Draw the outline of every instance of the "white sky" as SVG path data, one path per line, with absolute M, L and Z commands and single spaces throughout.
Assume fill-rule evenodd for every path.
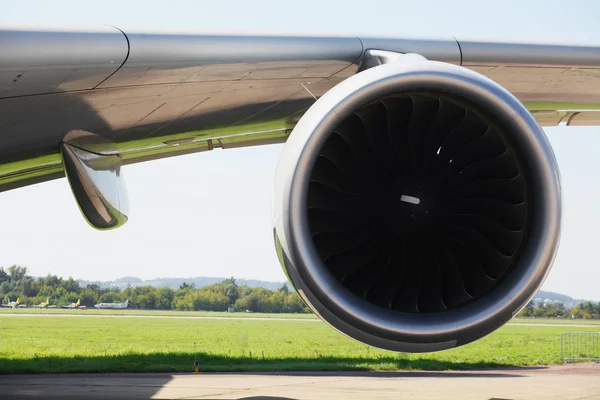
M 24 188 L 0 194 L 0 267 L 15 264 L 27 265 L 33 275 L 55 274 L 86 279 L 108 280 L 127 275 L 149 279 L 154 277 L 231 276 L 269 280 L 285 280 L 273 250 L 271 211 L 273 176 L 282 145 L 243 149 L 219 150 L 129 166 L 125 170 L 132 212 L 130 220 L 122 229 L 106 232 L 93 231 L 82 219 L 65 179 Z M 489 39 L 600 44 L 599 1 L 446 1 L 356 1 L 330 2 L 307 0 L 300 2 L 255 0 L 227 1 L 58 1 L 0 0 L 0 24 L 108 24 L 123 27 L 149 29 L 287 33 L 312 33 L 384 36 L 453 36 Z M 597 206 L 600 196 L 599 168 L 600 128 L 551 128 L 546 131 L 555 149 L 563 180 L 564 204 L 562 243 L 554 268 L 543 289 L 600 301 L 600 274 L 596 252 L 600 212 Z

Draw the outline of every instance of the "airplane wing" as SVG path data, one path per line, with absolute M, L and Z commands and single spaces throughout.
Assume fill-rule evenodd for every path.
M 480 42 L 451 37 L 434 39 L 400 38 L 238 36 L 125 32 L 117 28 L 107 27 L 84 31 L 0 28 L 0 138 L 0 191 L 65 176 L 58 146 L 72 129 L 89 131 L 115 142 L 125 164 L 196 152 L 284 142 L 300 117 L 317 99 L 338 83 L 355 74 L 365 60 L 366 50 L 373 49 L 402 53 L 417 53 L 429 59 L 461 65 L 485 75 L 502 85 L 522 100 L 542 125 L 596 125 L 600 123 L 600 47 L 590 46 Z
M 540 126 L 600 125 L 600 46 L 475 41 L 458 37 L 426 38 L 310 37 L 144 33 L 109 27 L 82 31 L 3 28 L 0 36 L 0 191 L 66 176 L 87 222 L 100 229 L 116 228 L 128 219 L 120 165 L 197 152 L 287 142 L 276 173 L 274 235 L 278 256 L 291 282 L 312 310 L 338 330 L 358 340 L 385 349 L 414 352 L 435 351 L 463 345 L 487 335 L 510 320 L 529 301 L 548 274 L 558 247 L 561 211 L 561 187 L 556 159 Z

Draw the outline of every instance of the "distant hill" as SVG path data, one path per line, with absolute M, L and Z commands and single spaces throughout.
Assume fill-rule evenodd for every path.
M 534 302 L 537 303 L 543 302 L 549 300 L 554 302 L 558 302 L 562 303 L 568 308 L 574 307 L 586 300 L 579 299 L 575 299 L 567 295 L 557 293 L 553 292 L 543 291 L 541 290 L 537 292 L 534 298 Z
M 96 281 L 78 280 L 80 285 L 95 284 L 103 288 L 114 287 L 118 287 L 123 290 L 128 286 L 134 287 L 141 286 L 166 287 L 177 289 L 185 282 L 189 284 L 193 283 L 196 288 L 207 286 L 221 282 L 227 278 L 223 277 L 204 277 L 182 278 L 158 278 L 149 280 L 145 280 L 135 277 L 124 277 L 109 281 Z M 271 290 L 279 289 L 285 282 L 279 282 L 256 280 L 240 279 L 236 279 L 237 285 L 246 285 L 253 288 L 262 287 Z

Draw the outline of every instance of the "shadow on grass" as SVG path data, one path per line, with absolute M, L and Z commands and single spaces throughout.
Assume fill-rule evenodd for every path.
M 302 371 L 394 371 L 409 370 L 432 371 L 494 369 L 514 367 L 508 364 L 489 362 L 462 362 L 442 361 L 422 358 L 412 359 L 401 358 L 403 355 L 383 357 L 342 357 L 268 358 L 247 356 L 238 357 L 200 353 L 197 357 L 200 372 L 279 372 Z M 187 353 L 164 353 L 142 354 L 130 354 L 84 357 L 40 357 L 28 359 L 20 359 L 0 358 L 0 374 L 37 373 L 113 372 L 193 372 L 196 357 Z

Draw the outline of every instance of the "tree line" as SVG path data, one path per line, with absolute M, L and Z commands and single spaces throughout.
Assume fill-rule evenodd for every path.
M 229 278 L 219 283 L 198 288 L 192 283 L 183 282 L 177 290 L 166 287 L 143 286 L 129 287 L 122 290 L 117 287 L 102 288 L 96 284 L 82 285 L 71 277 L 67 279 L 53 275 L 35 278 L 28 275 L 27 268 L 15 265 L 7 268 L 0 268 L 0 297 L 3 303 L 19 298 L 21 304 L 28 306 L 36 305 L 50 298 L 50 303 L 58 307 L 80 301 L 81 305 L 90 307 L 98 303 L 114 303 L 129 300 L 131 308 L 154 310 L 217 311 L 227 311 L 229 307 L 233 307 L 238 311 L 246 311 L 268 313 L 309 313 L 310 309 L 304 303 L 298 294 L 289 290 L 286 284 L 276 290 L 261 288 L 252 288 L 246 285 L 237 285 L 235 278 Z M 600 303 L 588 302 L 579 303 L 576 307 L 569 309 L 561 302 L 530 303 L 518 314 L 522 317 L 552 318 L 600 319 Z
M 233 277 L 212 285 L 199 288 L 185 282 L 177 290 L 166 287 L 158 288 L 151 286 L 128 287 L 122 290 L 117 287 L 103 288 L 95 284 L 81 285 L 71 277 L 67 279 L 53 275 L 35 278 L 28 275 L 27 267 L 15 266 L 0 269 L 0 296 L 5 304 L 9 299 L 13 301 L 19 298 L 21 304 L 28 306 L 36 305 L 50 298 L 50 304 L 60 307 L 80 300 L 80 304 L 89 307 L 99 303 L 114 303 L 129 300 L 130 308 L 154 310 L 217 311 L 227 311 L 229 307 L 233 307 L 238 311 L 246 311 L 268 313 L 309 313 L 310 309 L 304 303 L 298 294 L 289 290 L 287 284 L 276 290 L 270 290 L 263 288 L 254 288 L 244 285 L 238 285 Z
M 535 304 L 531 302 L 517 315 L 521 317 L 544 318 L 566 318 L 589 319 L 600 319 L 600 302 L 596 303 L 589 301 L 579 303 L 576 307 L 568 309 L 563 303 L 557 302 L 547 302 Z

